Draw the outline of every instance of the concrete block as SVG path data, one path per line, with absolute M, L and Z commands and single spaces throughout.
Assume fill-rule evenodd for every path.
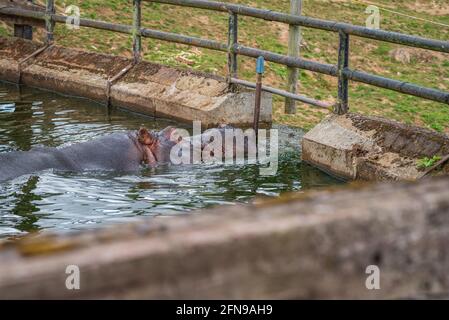
M 0 37 L 0 79 L 6 81 L 14 83 L 19 83 L 19 61 L 25 58 L 44 45 L 33 42 L 19 39 L 9 38 L 4 38 Z
M 359 114 L 348 114 L 342 116 L 330 115 L 304 136 L 302 143 L 302 159 L 307 162 L 335 175 L 348 179 L 377 180 L 416 180 L 422 173 L 418 167 L 419 160 L 424 157 L 443 156 L 449 154 L 449 136 L 430 130 L 377 117 L 364 116 Z M 449 169 L 448 164 L 438 172 L 443 173 Z

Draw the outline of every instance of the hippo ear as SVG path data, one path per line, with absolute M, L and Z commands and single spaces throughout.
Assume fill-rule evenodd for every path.
M 146 128 L 142 127 L 141 129 L 140 127 L 138 134 L 138 138 L 139 142 L 145 145 L 150 145 L 152 144 L 154 139 L 152 135 Z
M 167 139 L 171 139 L 173 132 L 177 129 L 174 127 L 170 126 L 166 128 L 160 132 L 160 136 L 161 136 Z

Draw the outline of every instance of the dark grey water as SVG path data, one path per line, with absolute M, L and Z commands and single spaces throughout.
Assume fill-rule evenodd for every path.
M 233 166 L 216 165 L 180 166 L 166 166 L 153 169 L 144 169 L 137 175 L 118 175 L 110 172 L 77 174 L 48 171 L 18 178 L 0 185 L 0 237 L 24 234 L 28 232 L 49 229 L 59 231 L 91 228 L 106 224 L 126 222 L 138 216 L 169 216 L 185 214 L 194 209 L 217 205 L 249 202 L 257 196 L 275 197 L 284 192 L 329 186 L 340 182 L 316 169 L 300 162 L 299 146 L 302 130 L 276 125 L 279 130 L 280 142 L 279 170 L 276 176 L 270 177 L 259 176 L 259 165 Z M 151 129 L 162 129 L 169 125 L 186 127 L 170 121 L 143 116 L 115 109 L 109 114 L 105 107 L 86 100 L 69 97 L 25 87 L 19 87 L 0 82 L 0 153 L 16 150 L 27 150 L 38 145 L 57 147 L 89 140 L 114 132 L 136 130 L 143 125 Z M 26 101 L 22 104 L 5 104 L 4 101 Z

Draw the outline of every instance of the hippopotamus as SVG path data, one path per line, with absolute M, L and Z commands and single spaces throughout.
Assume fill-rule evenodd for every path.
M 168 127 L 159 132 L 151 132 L 144 127 L 135 132 L 115 133 L 90 141 L 59 148 L 41 147 L 35 147 L 28 151 L 16 151 L 0 154 L 0 183 L 23 175 L 35 173 L 49 169 L 74 172 L 89 171 L 101 171 L 134 172 L 139 170 L 143 164 L 153 167 L 162 164 L 172 163 L 176 164 L 195 163 L 194 152 L 195 138 L 199 138 L 199 161 L 205 160 L 207 154 L 219 159 L 224 159 L 225 151 L 225 130 L 229 129 L 236 130 L 229 126 L 222 125 L 218 128 L 208 130 L 198 136 L 192 137 L 187 137 L 177 134 L 177 129 L 173 127 Z M 188 160 L 179 161 L 177 153 L 182 149 L 187 154 Z M 211 141 L 222 138 L 218 148 L 214 149 L 210 147 Z M 239 152 L 231 141 L 233 148 L 230 152 L 234 155 Z M 247 141 L 245 141 L 245 150 L 247 147 Z M 178 144 L 178 149 L 172 148 Z M 218 155 L 222 152 L 222 156 Z
M 33 148 L 29 151 L 15 151 L 0 154 L 0 183 L 26 174 L 30 174 L 49 169 L 64 171 L 79 172 L 87 170 L 107 170 L 123 172 L 138 171 L 142 164 L 153 166 L 170 162 L 170 150 L 177 142 L 170 139 L 175 128 L 169 127 L 159 132 L 150 132 L 146 128 L 142 128 L 136 132 L 114 133 L 88 142 L 80 143 L 61 148 L 39 147 Z

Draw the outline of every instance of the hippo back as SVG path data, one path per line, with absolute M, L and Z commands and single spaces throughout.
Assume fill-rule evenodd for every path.
M 21 151 L 16 151 L 0 154 L 0 182 L 6 181 L 23 175 L 41 171 L 52 168 L 62 170 L 73 170 L 74 168 L 73 163 L 68 159 L 65 156 L 59 149 L 40 147 L 27 152 Z
M 142 152 L 137 148 L 130 135 L 126 133 L 113 134 L 91 141 L 73 145 L 60 150 L 74 163 L 77 170 L 112 170 L 121 172 L 128 171 L 134 171 L 139 169 L 142 159 Z
M 142 154 L 133 141 L 129 134 L 123 133 L 119 134 L 113 134 L 88 142 L 76 144 L 62 148 L 37 147 L 28 152 L 18 151 L 0 154 L 0 182 L 12 179 L 26 174 L 35 173 L 48 169 L 54 169 L 64 171 L 73 171 L 94 170 L 135 171 L 139 169 L 142 159 Z

